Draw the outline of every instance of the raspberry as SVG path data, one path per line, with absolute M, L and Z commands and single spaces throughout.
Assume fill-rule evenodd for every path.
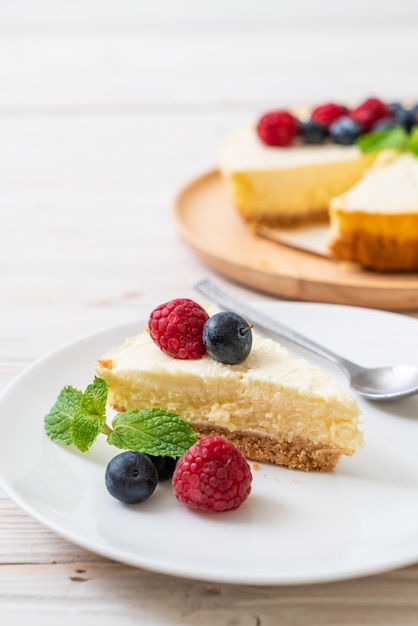
M 377 98 L 369 98 L 350 112 L 349 117 L 363 128 L 365 132 L 369 131 L 375 123 L 381 119 L 392 116 L 392 113 L 387 105 Z
M 278 110 L 269 112 L 263 115 L 258 122 L 256 128 L 259 138 L 266 144 L 270 146 L 288 146 L 299 132 L 299 122 L 292 114 L 284 110 Z
M 342 105 L 334 103 L 329 103 L 318 106 L 312 110 L 311 114 L 311 120 L 327 128 L 337 119 L 347 113 L 347 108 Z
M 178 461 L 173 476 L 172 482 L 175 495 L 180 502 L 194 508 L 209 512 L 222 512 L 238 508 L 248 496 L 251 490 L 252 475 L 249 465 L 241 453 L 233 444 L 219 436 L 206 436 L 193 445 Z
M 209 316 L 205 310 L 197 303 L 192 300 L 184 298 L 177 298 L 160 305 L 151 312 L 148 322 L 150 335 L 156 345 L 165 353 L 175 358 L 182 359 L 199 359 L 207 352 L 202 339 L 204 325 Z

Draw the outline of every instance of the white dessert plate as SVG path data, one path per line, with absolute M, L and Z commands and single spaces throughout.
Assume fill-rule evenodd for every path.
M 119 450 L 109 447 L 103 435 L 86 454 L 52 443 L 43 432 L 43 420 L 63 386 L 70 385 L 83 389 L 93 380 L 93 361 L 111 347 L 141 330 L 143 324 L 136 322 L 95 333 L 50 353 L 27 369 L 5 389 L 0 398 L 0 484 L 15 502 L 40 522 L 76 544 L 107 557 L 135 566 L 176 576 L 229 583 L 274 585 L 315 583 L 366 576 L 418 562 L 418 396 L 399 402 L 379 404 L 360 401 L 364 422 L 365 446 L 351 458 L 343 458 L 333 473 L 306 473 L 265 465 L 253 469 L 253 490 L 246 502 L 236 511 L 210 515 L 192 511 L 176 502 L 169 483 L 161 483 L 150 499 L 136 506 L 123 505 L 108 494 L 104 482 L 105 465 Z M 418 320 L 376 310 L 328 304 L 275 303 L 261 307 L 296 329 L 327 345 L 348 358 L 367 365 L 418 362 Z M 303 353 L 346 387 L 348 383 L 339 371 L 319 358 Z M 293 354 L 302 355 L 302 351 L 292 347 Z

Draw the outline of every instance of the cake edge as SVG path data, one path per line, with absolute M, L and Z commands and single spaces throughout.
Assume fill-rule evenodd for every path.
M 221 436 L 233 443 L 248 460 L 263 463 L 276 465 L 308 472 L 314 471 L 323 472 L 330 472 L 335 468 L 343 453 L 340 449 L 335 448 L 319 443 L 315 443 L 308 439 L 300 436 L 294 436 L 290 442 L 285 436 L 272 437 L 261 433 L 255 433 L 238 429 L 233 431 L 221 426 L 197 422 L 189 422 L 190 427 L 195 431 L 198 438 L 209 436 Z M 119 412 L 124 412 L 126 409 L 117 405 L 112 405 L 112 408 Z M 349 452 L 345 451 L 345 455 L 351 456 Z
M 224 437 L 236 446 L 247 459 L 258 462 L 283 466 L 289 469 L 295 469 L 307 472 L 315 471 L 322 472 L 332 471 L 336 466 L 342 454 L 341 451 L 322 444 L 316 444 L 305 438 L 298 436 L 294 437 L 290 442 L 283 437 L 275 437 L 239 430 L 232 432 L 222 427 L 196 423 L 189 423 L 199 437 L 220 435 Z

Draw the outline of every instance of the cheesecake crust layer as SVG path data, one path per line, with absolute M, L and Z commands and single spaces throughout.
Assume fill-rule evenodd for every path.
M 190 423 L 190 425 L 196 432 L 199 437 L 210 435 L 221 435 L 233 443 L 247 459 L 254 461 L 285 466 L 289 468 L 308 472 L 313 471 L 328 472 L 334 469 L 341 456 L 341 451 L 332 448 L 321 444 L 315 444 L 307 439 L 297 436 L 290 441 L 283 437 L 272 437 L 239 430 L 233 432 L 221 427 L 206 424 Z
M 332 163 L 285 169 L 280 171 L 223 172 L 223 176 L 235 207 L 244 220 L 273 225 L 296 225 L 328 219 L 329 204 L 332 198 L 346 192 L 362 175 L 372 162 L 372 157 L 360 156 L 354 161 Z
M 354 213 L 340 217 L 336 211 L 332 217 L 334 235 L 329 242 L 328 250 L 331 257 L 336 259 L 357 262 L 367 269 L 382 271 L 418 271 L 418 215 L 413 216 L 409 215 L 387 216 L 375 215 L 374 228 L 366 230 L 353 224 L 360 224 L 364 221 L 370 222 L 371 218 L 369 214 L 365 215 L 366 220 L 362 220 L 361 214 Z
M 249 224 L 253 225 L 256 235 L 264 226 L 271 227 L 278 227 L 288 229 L 315 224 L 325 224 L 329 222 L 329 214 L 328 209 L 319 209 L 319 210 L 297 215 L 289 215 L 285 214 L 281 215 L 266 215 L 258 219 L 249 218 L 243 215 L 244 220 Z
M 290 441 L 284 437 L 274 437 L 242 430 L 231 431 L 223 427 L 205 423 L 190 422 L 189 424 L 200 438 L 207 436 L 222 436 L 235 445 L 247 459 L 261 463 L 274 464 L 308 472 L 313 471 L 328 472 L 334 469 L 342 455 L 342 451 L 323 444 L 316 444 L 308 439 L 297 435 Z M 120 412 L 124 411 L 123 407 L 113 406 L 114 409 Z

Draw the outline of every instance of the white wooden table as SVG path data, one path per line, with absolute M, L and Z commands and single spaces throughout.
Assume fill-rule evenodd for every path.
M 0 384 L 2 388 L 22 369 L 50 349 L 102 327 L 145 317 L 153 306 L 178 295 L 193 297 L 192 284 L 211 273 L 177 237 L 170 213 L 174 195 L 187 180 L 216 165 L 218 146 L 227 132 L 273 105 L 289 106 L 334 99 L 355 101 L 374 94 L 390 99 L 418 99 L 416 72 L 418 65 L 418 7 L 413 0 L 397 2 L 352 1 L 347 8 L 327 0 L 290 3 L 213 0 L 205 5 L 189 0 L 147 2 L 79 0 L 70 3 L 51 0 L 0 0 Z M 114 563 L 71 544 L 37 523 L 0 492 L 0 623 L 5 626 L 66 624 L 233 625 L 395 625 L 418 624 L 418 565 L 362 580 L 300 587 L 248 587 L 183 580 Z M 260 301 L 268 297 L 230 284 L 235 293 Z

